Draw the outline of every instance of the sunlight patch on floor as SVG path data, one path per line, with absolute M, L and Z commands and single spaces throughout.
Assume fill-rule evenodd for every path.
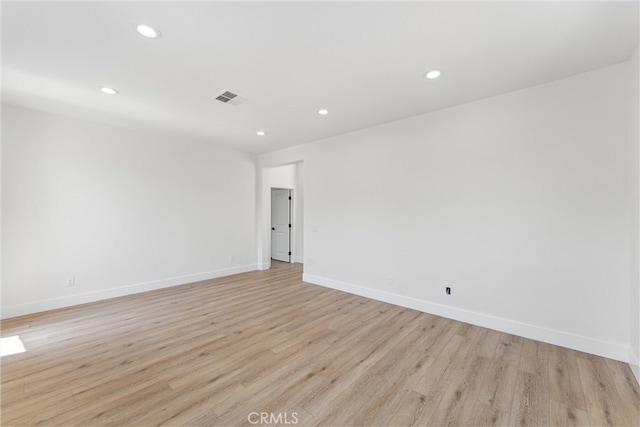
M 13 336 L 2 338 L 0 338 L 0 357 L 5 356 L 26 352 L 26 349 L 20 337 L 16 335 L 17 336 Z

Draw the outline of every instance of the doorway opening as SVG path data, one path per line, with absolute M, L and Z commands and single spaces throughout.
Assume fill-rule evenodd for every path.
M 292 253 L 291 249 L 292 213 L 292 189 L 271 188 L 271 259 L 284 262 L 290 263 Z
M 272 189 L 289 191 L 292 198 L 290 205 L 289 223 L 292 227 L 288 231 L 289 248 L 286 252 L 289 261 L 279 262 L 281 267 L 291 266 L 304 263 L 304 256 L 303 252 L 304 246 L 304 193 L 303 164 L 301 160 L 287 164 L 266 166 L 262 165 L 259 184 L 260 188 L 258 203 L 259 207 L 260 217 L 258 224 L 258 262 L 260 270 L 267 270 L 277 263 L 272 246 L 273 237 L 272 222 Z M 285 251 L 281 250 L 277 251 L 281 253 Z

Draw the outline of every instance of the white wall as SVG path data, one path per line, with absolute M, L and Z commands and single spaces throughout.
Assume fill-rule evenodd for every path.
M 640 76 L 638 63 L 640 60 L 637 47 L 630 61 L 632 85 L 630 92 L 630 115 L 631 133 L 629 154 L 630 186 L 631 249 L 630 290 L 630 343 L 629 362 L 636 378 L 640 383 L 640 363 L 639 359 L 640 353 L 640 196 L 640 154 L 639 143 L 640 135 L 639 82 Z
M 469 322 L 626 361 L 629 347 L 629 238 L 627 169 L 630 65 L 625 63 L 558 81 L 320 141 L 305 146 L 305 281 L 337 288 Z M 452 286 L 452 296 L 445 295 L 444 286 Z
M 77 119 L 3 105 L 2 118 L 2 190 L 3 194 L 2 289 L 2 316 L 7 317 L 244 271 L 256 269 L 255 250 L 255 178 L 256 157 L 198 142 L 171 139 Z M 67 287 L 67 277 L 75 276 L 75 286 Z
M 296 184 L 296 164 L 264 169 L 264 177 L 266 185 L 271 188 L 293 189 Z
M 294 262 L 299 263 L 304 263 L 304 163 L 296 163 L 296 191 L 294 203 L 295 234 L 294 239 L 296 251 L 294 255 Z

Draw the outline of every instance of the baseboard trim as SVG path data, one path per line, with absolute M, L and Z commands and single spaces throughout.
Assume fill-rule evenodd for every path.
M 629 358 L 628 362 L 631 369 L 638 383 L 640 384 L 640 359 L 639 355 L 634 352 L 633 348 L 629 348 Z
M 258 270 L 258 265 L 251 264 L 206 272 L 135 284 L 55 298 L 2 307 L 2 312 L 0 317 L 4 319 L 41 312 L 51 310 L 118 297 L 170 287 L 223 277 L 246 272 Z
M 271 268 L 271 261 L 263 263 L 262 264 L 258 264 L 258 269 L 262 271 L 267 270 Z
M 480 326 L 499 331 L 580 351 L 625 362 L 629 361 L 629 348 L 623 345 L 530 324 L 431 302 L 336 280 L 310 274 L 303 274 L 303 281 L 309 283 L 334 289 L 388 303 Z

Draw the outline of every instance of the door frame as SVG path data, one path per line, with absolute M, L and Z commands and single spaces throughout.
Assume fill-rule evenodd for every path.
M 256 226 L 257 264 L 258 270 L 268 270 L 271 266 L 270 257 L 270 186 L 266 177 L 267 169 L 296 164 L 300 166 L 304 165 L 304 154 L 301 146 L 294 148 L 259 156 L 257 170 L 257 192 L 256 196 L 257 210 Z M 303 173 L 302 177 L 296 172 L 296 202 L 294 206 L 294 218 L 296 225 L 293 230 L 294 246 L 298 255 L 294 258 L 294 262 L 304 262 L 300 255 L 303 248 L 304 227 L 303 223 L 305 215 L 303 197 L 305 179 Z

